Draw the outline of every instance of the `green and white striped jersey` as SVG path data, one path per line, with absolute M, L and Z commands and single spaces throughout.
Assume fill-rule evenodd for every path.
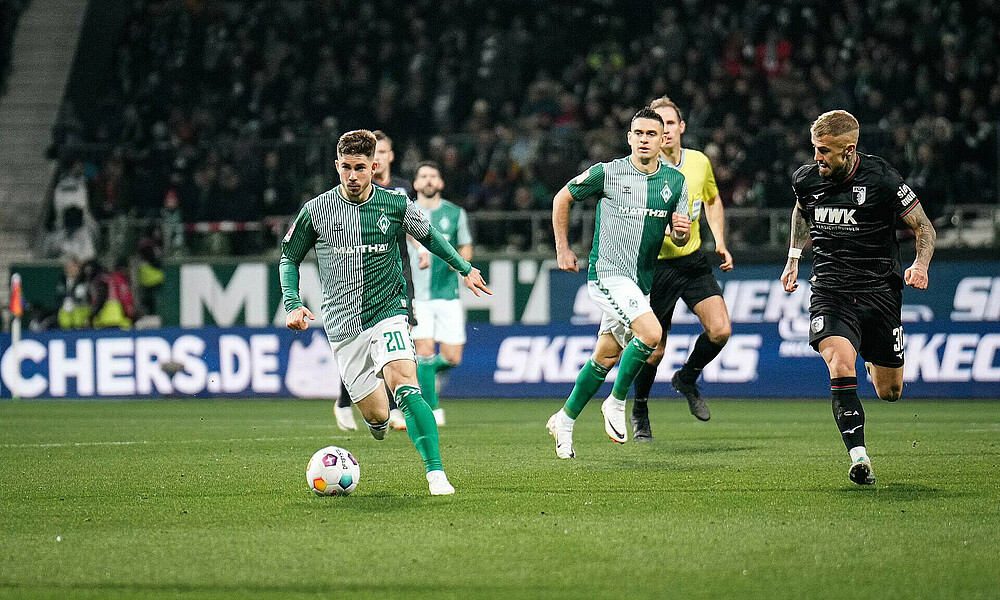
M 687 185 L 683 173 L 660 163 L 656 172 L 647 174 L 635 167 L 627 156 L 609 162 L 595 164 L 566 185 L 574 200 L 581 200 L 595 194 L 601 194 L 597 209 L 593 244 L 589 260 L 588 280 L 597 280 L 612 276 L 623 276 L 634 280 L 643 292 L 648 294 L 652 284 L 653 268 L 673 212 L 686 214 L 688 203 Z
M 384 319 L 407 313 L 407 294 L 396 237 L 400 227 L 419 240 L 430 236 L 430 223 L 405 194 L 375 186 L 369 198 L 360 204 L 351 202 L 342 196 L 338 187 L 306 202 L 282 242 L 282 267 L 289 262 L 294 263 L 294 281 L 287 270 L 281 270 L 285 308 L 290 311 L 302 305 L 298 293 L 298 266 L 311 247 L 315 246 L 323 294 L 322 311 L 323 323 L 330 341 L 340 341 L 359 334 Z
M 459 276 L 446 261 L 435 256 L 431 256 L 431 265 L 426 269 L 419 269 L 419 257 L 417 252 L 410 251 L 409 255 L 414 291 L 414 299 L 421 300 L 441 299 L 450 300 L 459 298 Z M 437 207 L 433 209 L 424 208 L 418 201 L 415 205 L 448 242 L 457 248 L 472 243 L 466 213 L 464 209 L 449 201 L 442 199 Z

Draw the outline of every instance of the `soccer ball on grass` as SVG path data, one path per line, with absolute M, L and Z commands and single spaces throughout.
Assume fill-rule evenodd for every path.
M 329 446 L 316 452 L 309 461 L 306 471 L 307 484 L 314 493 L 320 496 L 346 496 L 353 492 L 357 486 L 360 476 L 359 464 L 353 455 L 345 449 L 334 446 Z

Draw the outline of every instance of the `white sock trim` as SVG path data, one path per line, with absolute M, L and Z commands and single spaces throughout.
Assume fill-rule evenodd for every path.
M 868 455 L 865 446 L 857 446 L 850 449 L 849 452 L 852 462 L 856 462 L 859 458 L 863 458 L 867 459 Z

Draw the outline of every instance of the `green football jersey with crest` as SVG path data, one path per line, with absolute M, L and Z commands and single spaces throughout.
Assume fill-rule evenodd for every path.
M 419 257 L 417 252 L 411 251 L 409 255 L 414 291 L 414 299 L 421 300 L 443 299 L 450 300 L 459 298 L 459 276 L 446 261 L 432 254 L 430 267 L 423 269 L 419 269 Z M 424 208 L 418 201 L 415 205 L 428 220 L 442 235 L 448 242 L 457 248 L 472 242 L 465 210 L 453 203 L 442 199 L 435 209 Z
M 595 164 L 566 185 L 574 200 L 581 200 L 599 193 L 593 244 L 589 260 L 588 279 L 598 281 L 606 277 L 621 276 L 631 278 L 646 295 L 651 289 L 654 265 L 673 213 L 687 214 L 688 194 L 684 176 L 680 171 L 658 163 L 658 169 L 652 173 L 644 173 L 634 166 L 628 156 L 607 162 Z
M 285 308 L 290 311 L 302 305 L 298 290 L 298 266 L 311 248 L 315 247 L 323 296 L 321 308 L 324 328 L 330 341 L 340 341 L 359 334 L 384 319 L 407 312 L 406 288 L 396 236 L 400 229 L 427 244 L 433 252 L 447 257 L 451 265 L 465 274 L 472 269 L 440 236 L 405 194 L 374 186 L 369 197 L 361 203 L 351 202 L 342 195 L 339 186 L 305 203 L 283 240 L 280 271 Z

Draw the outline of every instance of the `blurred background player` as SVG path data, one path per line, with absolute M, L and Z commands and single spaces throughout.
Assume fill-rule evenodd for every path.
M 602 404 L 606 434 L 616 443 L 626 443 L 625 414 L 625 397 L 636 375 L 649 358 L 662 335 L 662 329 L 649 304 L 648 294 L 653 280 L 653 267 L 666 230 L 671 230 L 673 242 L 680 245 L 687 241 L 691 219 L 686 215 L 687 193 L 684 175 L 660 162 L 659 155 L 664 136 L 662 118 L 648 106 L 633 115 L 627 135 L 631 152 L 629 156 L 594 165 L 565 185 L 554 197 L 552 219 L 559 269 L 578 273 L 577 258 L 567 243 L 570 206 L 573 201 L 599 195 L 593 245 L 589 259 L 588 293 L 603 313 L 594 354 L 581 369 L 572 392 L 563 407 L 548 420 L 547 427 L 556 440 L 557 458 L 573 458 L 575 454 L 572 437 L 575 419 L 604 382 L 609 371 L 621 360 L 612 393 Z
M 311 248 L 315 247 L 323 293 L 323 324 L 337 364 L 350 396 L 357 405 L 375 440 L 384 439 L 390 417 L 386 385 L 390 388 L 407 422 L 407 430 L 424 463 L 431 495 L 448 495 L 455 492 L 442 467 L 437 429 L 431 409 L 423 399 L 417 381 L 415 354 L 409 331 L 405 285 L 396 238 L 402 228 L 463 274 L 465 284 L 479 296 L 480 291 L 489 293 L 480 274 L 431 225 L 405 194 L 372 185 L 376 140 L 371 131 L 359 130 L 343 134 L 338 141 L 336 162 L 341 184 L 305 204 L 283 240 L 279 271 L 288 328 L 303 331 L 314 318 L 299 297 L 298 266 Z
M 411 188 L 408 180 L 391 174 L 391 165 L 395 158 L 391 138 L 379 129 L 373 132 L 376 139 L 375 163 L 377 168 L 372 181 L 378 186 L 411 196 Z M 414 296 L 412 274 L 405 234 L 401 229 L 397 241 L 401 258 L 409 303 L 408 314 L 409 324 L 412 328 L 416 322 L 413 312 L 412 303 Z M 357 430 L 349 394 L 341 381 L 341 394 L 335 405 L 335 416 L 338 427 L 342 430 Z M 405 430 L 406 426 L 403 415 L 396 405 L 390 393 L 389 395 L 390 409 L 390 427 L 397 430 Z
M 466 339 L 465 326 L 465 311 L 459 299 L 459 278 L 452 267 L 438 257 L 431 256 L 424 248 L 414 241 L 416 251 L 410 254 L 414 293 L 413 310 L 417 322 L 411 332 L 416 348 L 418 377 L 424 398 L 434 411 L 436 421 L 439 426 L 445 425 L 444 409 L 438 406 L 437 375 L 460 364 Z M 472 240 L 465 210 L 453 203 L 440 198 L 444 185 L 439 166 L 432 162 L 424 162 L 416 167 L 414 186 L 417 207 L 448 242 L 454 246 L 465 260 L 470 261 L 473 253 Z M 435 348 L 435 343 L 439 348 L 439 354 Z
M 821 114 L 810 128 L 815 163 L 802 166 L 794 173 L 793 188 L 797 201 L 793 210 L 789 255 L 781 280 L 787 293 L 797 289 L 798 264 L 805 244 L 811 239 L 813 251 L 810 309 L 810 343 L 822 356 L 829 370 L 834 418 L 850 456 L 849 479 L 859 485 L 875 484 L 875 478 L 865 444 L 865 414 L 857 393 L 856 360 L 860 353 L 879 397 L 892 403 L 900 398 L 903 386 L 904 342 L 901 318 L 903 284 L 922 290 L 928 287 L 928 269 L 937 236 L 917 197 L 892 166 L 882 158 L 857 152 L 860 127 L 855 117 L 842 109 Z M 903 272 L 895 228 L 898 216 L 911 228 L 916 238 L 916 256 L 912 265 Z
M 687 243 L 679 248 L 665 237 L 657 261 L 649 301 L 663 328 L 663 338 L 635 381 L 635 397 L 631 417 L 635 441 L 652 441 L 647 401 L 660 363 L 664 355 L 665 341 L 672 324 L 672 317 L 677 301 L 680 297 L 698 317 L 704 329 L 697 339 L 693 349 L 682 368 L 673 375 L 671 382 L 674 388 L 685 396 L 692 414 L 703 422 L 710 419 L 710 411 L 696 384 L 697 379 L 706 365 L 720 353 L 731 335 L 731 324 L 721 289 L 701 248 L 700 218 L 702 206 L 715 241 L 715 251 L 722 261 L 720 268 L 725 272 L 733 269 L 733 261 L 725 241 L 723 206 L 709 158 L 700 151 L 682 147 L 681 137 L 686 128 L 680 109 L 666 96 L 652 101 L 651 106 L 664 121 L 664 141 L 660 159 L 685 174 L 689 197 L 688 211 L 691 216 L 691 233 Z

